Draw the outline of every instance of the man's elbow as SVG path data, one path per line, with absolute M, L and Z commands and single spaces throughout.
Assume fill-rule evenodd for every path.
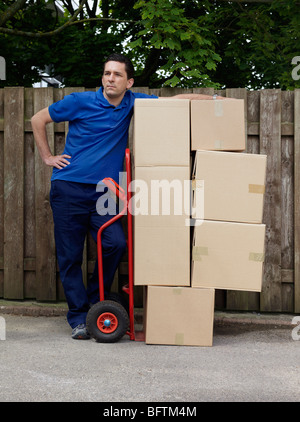
M 38 113 L 34 114 L 31 118 L 31 123 L 32 127 L 36 126 L 38 122 L 39 118 L 38 117 Z
M 53 121 L 50 116 L 48 109 L 49 108 L 44 108 L 36 113 L 32 116 L 31 121 L 32 128 L 36 128 L 39 127 L 44 126 L 49 123 Z
M 31 121 L 31 126 L 34 133 L 39 127 L 41 123 L 37 112 L 36 114 L 32 116 Z

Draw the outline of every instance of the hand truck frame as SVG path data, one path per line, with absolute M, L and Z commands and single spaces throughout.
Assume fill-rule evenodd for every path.
M 130 150 L 126 147 L 125 154 L 125 159 L 127 183 L 126 192 L 113 179 L 109 178 L 103 179 L 103 183 L 123 202 L 123 206 L 122 210 L 99 228 L 97 235 L 97 250 L 99 283 L 99 302 L 92 306 L 87 315 L 87 327 L 91 336 L 99 342 L 109 343 L 119 341 L 125 334 L 129 335 L 130 340 L 144 340 L 143 333 L 136 333 L 134 322 L 134 292 L 133 269 L 133 234 L 131 204 L 131 193 L 130 189 L 131 177 L 131 167 Z M 103 267 L 101 235 L 104 229 L 125 215 L 127 210 L 127 219 L 128 237 L 127 241 L 128 253 L 128 284 L 121 289 L 128 294 L 128 313 L 121 301 L 116 298 L 113 300 L 105 300 L 104 293 Z

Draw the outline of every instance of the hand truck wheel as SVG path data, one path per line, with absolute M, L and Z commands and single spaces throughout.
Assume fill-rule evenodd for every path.
M 120 293 L 114 292 L 110 292 L 106 294 L 105 295 L 105 300 L 107 300 L 119 303 L 126 311 L 128 315 L 129 313 L 129 306 L 127 298 L 122 294 Z
M 116 302 L 108 300 L 97 302 L 89 311 L 87 317 L 87 328 L 90 334 L 96 341 L 104 343 L 111 343 L 119 341 L 127 332 L 129 325 L 129 318 L 127 313 L 123 306 Z

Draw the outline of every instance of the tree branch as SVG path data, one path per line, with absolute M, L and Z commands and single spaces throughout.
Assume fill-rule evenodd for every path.
M 71 15 L 75 14 L 74 13 L 74 10 L 72 2 L 69 0 L 63 0 L 63 3 L 64 5 Z
M 67 27 L 73 23 L 78 15 L 83 9 L 84 5 L 86 4 L 88 0 L 82 0 L 78 8 L 72 17 L 71 17 L 69 21 L 68 21 L 60 27 L 53 31 L 48 32 L 44 33 L 40 32 L 36 33 L 14 30 L 13 29 L 0 27 L 0 32 L 10 34 L 26 36 L 32 37 L 49 36 L 55 35 L 55 34 L 60 32 Z M 21 4 L 18 8 L 17 11 L 21 6 L 22 7 L 22 1 L 24 4 L 24 0 L 18 0 L 19 5 Z M 9 15 L 10 17 L 14 15 L 16 13 L 16 9 L 14 12 Z M 78 22 L 80 21 L 75 21 Z
M 76 21 L 71 21 L 71 20 L 67 22 L 63 25 L 55 30 L 47 32 L 27 32 L 13 29 L 0 27 L 0 33 L 9 34 L 9 35 L 18 36 L 24 36 L 32 38 L 37 38 L 50 37 L 56 35 L 62 31 L 66 28 L 70 26 L 86 22 L 95 21 L 101 21 L 101 20 L 120 23 L 140 23 L 140 21 L 126 20 L 122 20 L 110 18 L 86 18 L 88 19 L 83 19 Z M 86 1 L 88 0 L 83 0 Z
M 14 16 L 17 11 L 19 10 L 25 5 L 26 1 L 27 0 L 18 0 L 12 4 L 6 11 L 1 14 L 0 21 L 0 26 L 1 26 L 7 22 L 10 18 Z

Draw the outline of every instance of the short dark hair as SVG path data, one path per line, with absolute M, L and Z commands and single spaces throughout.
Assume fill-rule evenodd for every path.
M 121 54 L 117 53 L 111 53 L 105 60 L 103 70 L 104 71 L 106 63 L 110 61 L 115 61 L 126 64 L 125 65 L 125 69 L 127 74 L 127 79 L 135 78 L 134 77 L 134 68 L 132 63 L 130 59 L 127 57 Z

